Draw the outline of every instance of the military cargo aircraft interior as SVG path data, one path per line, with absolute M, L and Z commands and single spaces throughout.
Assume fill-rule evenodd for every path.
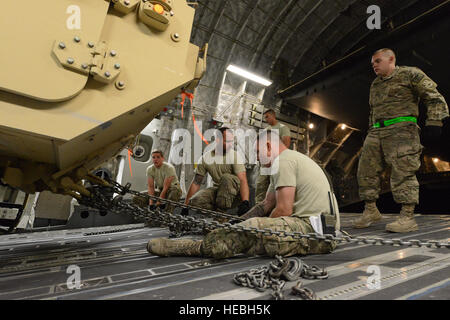
M 0 300 L 121 300 L 186 301 L 169 311 L 180 317 L 190 315 L 201 317 L 264 315 L 276 300 L 450 300 L 450 82 L 448 78 L 450 50 L 450 0 L 192 0 L 43 0 L 2 2 L 0 18 Z M 234 300 L 242 306 L 218 309 L 220 302 Z M 206 300 L 216 302 L 216 310 L 208 309 Z M 257 303 L 263 309 L 244 309 Z

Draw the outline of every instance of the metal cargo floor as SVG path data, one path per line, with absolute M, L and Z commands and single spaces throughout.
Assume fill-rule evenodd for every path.
M 247 258 L 243 256 L 217 261 L 193 257 L 177 257 L 163 258 L 149 255 L 146 250 L 146 242 L 151 238 L 168 236 L 168 230 L 160 228 L 144 228 L 142 224 L 126 226 L 26 233 L 0 236 L 0 299 L 165 299 L 204 299 L 225 300 L 270 299 L 270 291 L 263 292 L 236 286 L 232 280 L 233 274 L 267 264 L 274 259 L 262 257 Z M 314 290 L 320 299 L 450 299 L 450 251 L 446 249 L 346 244 L 338 246 L 333 254 L 301 257 L 307 264 L 328 268 L 329 278 L 325 280 L 302 280 L 305 286 Z M 342 228 L 353 235 L 379 236 L 385 238 L 450 240 L 450 215 L 424 215 L 416 217 L 421 230 L 406 234 L 391 234 L 384 231 L 385 224 L 394 220 L 394 215 L 384 215 L 383 220 L 366 229 L 351 229 L 351 221 L 358 214 L 342 214 Z M 66 283 L 70 274 L 66 272 L 69 265 L 78 265 L 81 271 L 81 289 L 68 289 Z M 381 272 L 381 289 L 367 289 L 368 268 L 373 265 L 378 266 Z M 284 291 L 286 299 L 297 299 L 288 293 L 295 282 L 286 283 Z

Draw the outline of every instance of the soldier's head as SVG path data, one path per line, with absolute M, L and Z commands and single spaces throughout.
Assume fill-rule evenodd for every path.
M 372 67 L 374 71 L 377 76 L 385 77 L 391 74 L 394 69 L 396 64 L 396 56 L 393 50 L 388 48 L 384 48 L 376 51 L 373 55 L 371 61 Z
M 216 139 L 217 147 L 218 147 L 222 146 L 222 150 L 224 153 L 233 147 L 234 139 L 233 129 L 226 127 L 220 127 L 216 133 Z
M 262 166 L 267 167 L 271 166 L 275 158 L 283 151 L 287 148 L 283 143 L 279 135 L 276 131 L 272 130 L 264 130 L 258 135 L 257 142 L 256 147 L 257 145 L 257 158 Z
M 162 165 L 164 161 L 164 159 L 163 152 L 160 150 L 153 150 L 151 154 L 153 163 L 156 166 L 154 167 L 160 168 Z
M 274 110 L 273 109 L 269 109 L 265 111 L 263 115 L 264 116 L 264 120 L 270 125 L 275 125 L 277 121 L 276 116 L 276 114 Z

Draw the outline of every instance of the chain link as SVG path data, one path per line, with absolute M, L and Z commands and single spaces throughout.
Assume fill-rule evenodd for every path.
M 172 214 L 164 211 L 160 208 L 152 209 L 132 204 L 122 200 L 121 196 L 128 194 L 141 197 L 144 196 L 139 192 L 130 190 L 130 185 L 123 186 L 111 180 L 113 192 L 120 195 L 111 200 L 95 188 L 91 190 L 92 196 L 82 198 L 78 203 L 100 210 L 106 210 L 118 213 L 126 213 L 138 219 L 159 223 L 163 226 L 167 226 L 173 230 L 183 230 L 179 233 L 184 235 L 194 228 L 198 228 L 209 231 L 214 229 L 221 228 L 232 231 L 248 233 L 265 236 L 290 237 L 295 240 L 307 239 L 308 240 L 321 240 L 327 242 L 335 241 L 339 244 L 358 244 L 381 245 L 437 248 L 450 248 L 450 242 L 441 242 L 437 240 L 426 240 L 424 241 L 413 239 L 406 241 L 399 239 L 374 238 L 361 236 L 353 237 L 340 232 L 339 235 L 326 234 L 322 235 L 314 233 L 304 234 L 300 232 L 274 231 L 268 228 L 260 229 L 253 227 L 246 227 L 240 224 L 232 224 L 228 222 L 220 223 L 224 218 L 236 221 L 242 221 L 244 220 L 236 216 L 204 209 L 183 204 L 177 202 L 148 195 L 152 199 L 161 203 L 169 204 L 175 207 L 188 209 L 201 214 L 215 218 L 220 221 L 213 220 L 209 221 L 203 218 L 196 218 L 190 215 L 184 216 L 177 214 Z
M 301 281 L 297 281 L 299 282 L 294 286 L 291 289 L 291 294 L 294 295 L 300 296 L 303 300 L 317 300 L 317 297 L 314 291 L 313 292 L 310 288 L 304 287 Z
M 241 286 L 255 289 L 258 291 L 263 292 L 268 289 L 272 289 L 271 296 L 276 300 L 284 300 L 284 295 L 282 291 L 287 281 L 295 281 L 300 278 L 311 279 L 327 279 L 328 275 L 327 271 L 316 266 L 308 266 L 300 259 L 295 257 L 293 258 L 285 259 L 280 256 L 275 256 L 276 259 L 267 266 L 253 269 L 246 272 L 242 272 L 234 275 L 233 280 L 236 284 Z M 316 300 L 316 295 L 311 289 L 303 287 L 300 281 L 292 288 L 291 294 L 300 296 L 303 300 Z
M 161 198 L 147 194 L 147 193 L 143 194 L 137 191 L 131 190 L 128 188 L 126 193 L 139 197 L 147 197 L 152 200 L 163 203 L 163 204 L 170 205 L 183 209 L 188 209 L 201 214 L 211 216 L 216 218 L 220 218 L 239 221 L 243 221 L 245 220 L 237 216 L 224 213 L 201 208 L 192 206 L 186 205 L 182 203 L 166 199 Z M 116 182 L 112 181 L 115 187 L 121 189 L 122 186 Z
M 110 230 L 100 231 L 96 231 L 83 233 L 83 236 L 87 236 L 100 235 L 116 233 L 127 231 L 142 229 L 142 226 L 130 226 L 132 227 L 120 228 L 115 228 Z

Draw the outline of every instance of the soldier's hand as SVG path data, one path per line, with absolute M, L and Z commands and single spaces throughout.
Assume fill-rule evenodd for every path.
M 189 212 L 189 209 L 188 208 L 184 208 L 182 209 L 180 214 L 183 216 L 188 216 Z
M 162 203 L 158 202 L 157 205 L 161 210 L 164 210 L 165 209 L 167 204 L 166 203 Z
M 433 126 L 429 125 L 431 126 L 425 126 L 422 137 L 423 139 L 422 144 L 425 145 L 429 145 L 434 143 L 438 141 L 440 138 L 442 134 L 442 127 L 438 126 Z
M 250 209 L 250 204 L 248 200 L 245 200 L 240 203 L 238 207 L 238 212 L 237 212 L 239 216 L 243 215 L 244 214 Z

